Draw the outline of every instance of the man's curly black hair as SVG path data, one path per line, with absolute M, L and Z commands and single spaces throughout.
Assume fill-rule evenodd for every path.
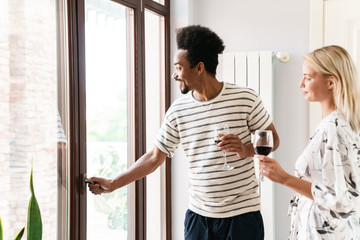
M 198 25 L 192 25 L 177 30 L 177 34 L 176 38 L 178 49 L 187 50 L 186 59 L 189 61 L 191 69 L 200 62 L 204 62 L 206 71 L 215 76 L 218 63 L 218 54 L 222 53 L 225 47 L 222 40 L 217 34 L 208 28 Z

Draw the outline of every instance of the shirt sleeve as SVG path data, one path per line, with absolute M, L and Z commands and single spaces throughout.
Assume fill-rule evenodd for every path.
M 260 129 L 265 129 L 271 124 L 272 120 L 272 119 L 270 115 L 265 108 L 261 99 L 259 95 L 257 94 L 253 105 L 247 119 L 249 128 L 251 132 L 255 132 L 253 131 Z
M 176 126 L 176 121 L 169 121 L 168 117 L 165 117 L 164 121 L 163 122 L 155 140 L 154 141 L 154 145 L 157 146 L 160 150 L 168 155 L 168 157 L 173 157 L 174 154 L 180 142 L 179 132 Z
M 321 168 L 322 182 L 313 182 L 311 189 L 314 200 L 321 209 L 328 211 L 333 218 L 344 218 L 348 215 L 360 210 L 359 181 L 359 170 L 356 163 L 357 161 L 357 151 L 353 147 L 354 144 L 348 143 L 344 140 L 347 136 L 341 136 L 337 131 L 335 126 L 324 132 L 319 154 L 323 154 L 322 169 Z

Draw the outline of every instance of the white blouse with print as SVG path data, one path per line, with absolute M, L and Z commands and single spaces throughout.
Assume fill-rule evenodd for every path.
M 295 194 L 290 203 L 289 212 L 291 216 L 291 226 L 289 239 L 309 240 L 322 239 L 346 240 L 355 239 L 360 240 L 360 138 L 352 129 L 341 112 L 336 110 L 322 120 L 306 148 L 296 162 L 295 171 L 295 175 L 312 183 L 311 189 L 314 201 L 300 194 Z

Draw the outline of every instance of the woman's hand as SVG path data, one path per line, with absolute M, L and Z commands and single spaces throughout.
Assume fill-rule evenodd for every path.
M 276 160 L 263 155 L 255 155 L 254 157 L 258 158 L 260 160 L 259 163 L 259 174 L 264 176 L 275 182 L 282 184 L 286 184 L 290 176 L 289 174 L 284 171 L 280 165 Z
M 221 143 L 218 145 L 220 149 L 226 152 L 236 152 L 239 158 L 253 157 L 254 153 L 253 147 L 251 143 L 246 145 L 244 145 L 238 136 L 233 134 L 228 134 L 226 135 L 221 137 Z
M 254 157 L 259 158 L 259 173 L 273 181 L 289 187 L 299 193 L 313 200 L 312 192 L 311 191 L 311 187 L 312 183 L 289 174 L 283 170 L 278 162 L 274 159 L 267 157 L 263 155 L 255 155 Z
M 94 184 L 90 183 L 88 185 L 89 189 L 93 194 L 98 195 L 102 193 L 109 193 L 113 191 L 111 187 L 112 180 L 105 179 L 103 178 L 93 177 L 86 180 L 90 181 L 95 183 Z

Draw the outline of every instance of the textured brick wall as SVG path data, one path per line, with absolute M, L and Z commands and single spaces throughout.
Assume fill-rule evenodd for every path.
M 57 59 L 56 54 L 56 37 L 55 0 L 34 0 L 30 1 L 22 0 L 1 0 L 0 5 L 1 32 L 0 37 L 0 121 L 1 142 L 0 153 L 0 179 L 4 179 L 8 183 L 5 196 L 1 196 L 0 204 L 5 233 L 5 239 L 12 239 L 20 229 L 26 225 L 27 208 L 30 195 L 29 184 L 30 167 L 32 158 L 34 163 L 34 178 L 35 190 L 42 214 L 43 224 L 43 239 L 56 239 L 56 229 L 57 225 L 56 212 L 57 203 L 56 138 L 57 75 L 56 70 Z
M 0 191 L 0 215 L 3 219 L 2 221 L 5 228 L 9 226 L 6 221 L 10 211 L 8 205 L 9 203 L 7 198 L 5 198 L 6 194 L 10 189 L 10 174 L 8 173 L 9 165 L 9 157 L 10 149 L 9 144 L 10 134 L 9 130 L 10 126 L 9 101 L 9 60 L 10 56 L 8 38 L 8 2 L 5 0 L 0 2 L 0 62 L 0 181 L 3 187 L 3 191 Z

